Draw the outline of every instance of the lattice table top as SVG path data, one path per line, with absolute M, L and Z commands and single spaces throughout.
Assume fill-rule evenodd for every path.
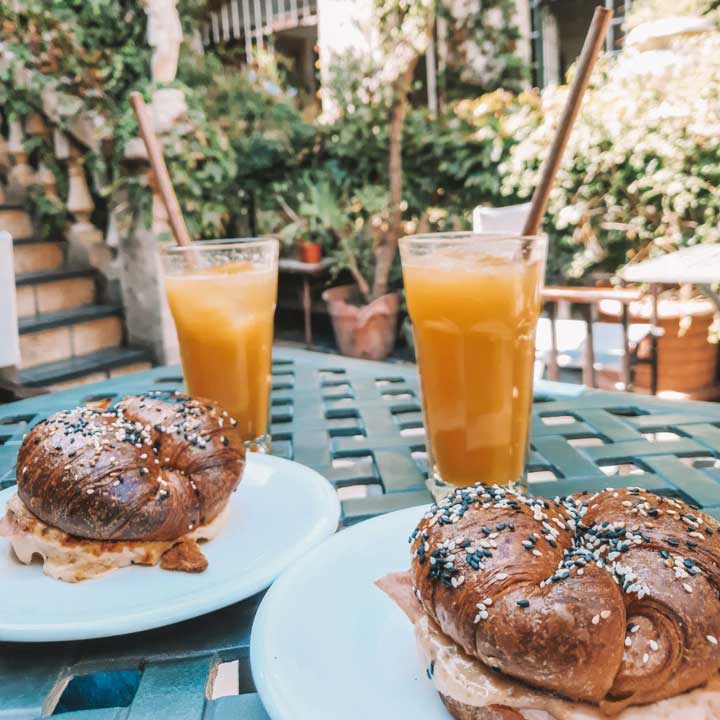
M 51 711 L 69 678 L 102 672 L 100 685 L 132 685 L 130 691 L 95 695 L 83 710 L 63 715 L 70 720 L 153 720 L 161 716 L 194 720 L 259 720 L 267 717 L 253 688 L 248 659 L 249 630 L 260 598 L 256 597 L 220 611 L 179 625 L 120 638 L 39 646 L 0 644 L 0 717 L 35 718 Z M 430 498 L 424 486 L 425 456 L 417 374 L 414 367 L 359 361 L 305 351 L 278 349 L 273 366 L 272 428 L 274 452 L 319 470 L 338 488 L 343 508 L 342 522 L 345 526 L 383 512 L 429 502 Z M 663 401 L 643 396 L 584 390 L 578 386 L 542 382 L 536 390 L 529 471 L 530 488 L 533 493 L 552 496 L 607 487 L 641 486 L 663 494 L 677 495 L 720 519 L 720 405 Z M 24 432 L 43 417 L 82 402 L 101 401 L 160 387 L 182 389 L 179 368 L 158 368 L 102 383 L 0 406 L 0 488 L 15 483 L 15 457 Z M 238 660 L 239 694 L 208 701 L 207 694 L 217 665 Z

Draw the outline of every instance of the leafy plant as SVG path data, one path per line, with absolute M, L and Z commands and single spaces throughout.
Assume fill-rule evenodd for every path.
M 0 36 L 6 45 L 5 54 L 12 59 L 12 65 L 36 72 L 39 80 L 54 87 L 67 104 L 68 115 L 91 109 L 110 114 L 134 85 L 147 76 L 151 52 L 146 39 L 146 18 L 143 6 L 132 0 L 25 0 L 21 3 L 4 3 L 0 5 Z M 14 105 L 10 96 L 10 112 L 20 115 L 26 106 Z M 5 92 L 12 95 L 13 83 L 4 84 Z M 27 98 L 23 100 L 37 107 L 37 98 Z
M 513 0 L 486 0 L 480 4 L 445 0 L 437 3 L 438 17 L 444 18 L 448 29 L 446 66 L 445 75 L 440 77 L 442 92 L 449 101 L 469 98 L 481 93 L 501 88 L 520 92 L 529 78 L 529 68 L 516 49 L 521 36 L 516 20 L 517 6 Z
M 720 32 L 677 40 L 673 50 L 649 65 L 641 55 L 626 55 L 601 61 L 567 149 L 566 158 L 550 199 L 546 227 L 553 241 L 555 269 L 564 276 L 576 280 L 593 271 L 614 272 L 628 261 L 635 261 L 691 244 L 720 241 L 720 152 L 716 141 L 720 126 Z M 503 177 L 501 191 L 509 197 L 529 198 L 536 181 L 539 166 L 565 98 L 566 87 L 544 90 L 540 106 L 520 110 L 515 132 L 518 142 L 500 168 Z
M 301 240 L 317 241 L 327 250 L 333 249 L 337 242 L 338 236 L 344 234 L 352 224 L 343 200 L 332 186 L 328 178 L 319 177 L 311 171 L 300 177 L 296 199 L 298 203 L 297 211 L 290 206 L 281 195 L 277 199 L 290 221 L 279 233 L 286 245 L 292 246 Z
M 515 139 L 501 131 L 500 111 L 475 117 L 464 103 L 447 106 L 437 119 L 408 103 L 414 92 L 412 67 L 428 41 L 435 2 L 406 3 L 399 0 L 376 0 L 374 4 L 384 59 L 350 56 L 337 61 L 331 85 L 338 98 L 339 115 L 331 123 L 306 121 L 281 59 L 264 54 L 256 55 L 250 67 L 238 69 L 232 50 L 198 54 L 187 44 L 183 46 L 176 85 L 184 91 L 189 110 L 165 139 L 165 154 L 193 237 L 200 238 L 255 232 L 309 233 L 319 238 L 339 267 L 362 276 L 375 294 L 399 283 L 395 246 L 398 235 L 412 231 L 467 227 L 470 209 L 479 202 L 498 202 L 500 179 L 496 169 Z M 95 113 L 104 126 L 102 151 L 85 158 L 96 206 L 94 221 L 104 223 L 111 195 L 124 188 L 130 195 L 130 207 L 147 223 L 150 219 L 149 177 L 124 161 L 124 147 L 138 132 L 126 98 L 132 89 L 142 90 L 149 101 L 154 90 L 149 80 L 150 58 L 143 7 L 132 0 L 30 0 L 0 7 L 0 17 L 5 61 L 0 63 L 0 97 L 7 117 L 24 119 L 42 108 L 42 92 L 50 86 L 59 93 L 61 128 L 82 113 Z M 205 0 L 181 0 L 178 5 L 187 37 L 206 12 Z M 456 38 L 478 41 L 480 29 L 472 14 L 453 8 Z M 34 162 L 53 155 L 46 137 L 27 141 Z M 56 227 L 56 210 L 37 201 L 37 213 L 47 216 L 46 227 Z M 64 165 L 53 165 L 61 198 L 68 188 Z M 27 88 L 12 81 L 17 70 L 35 72 Z M 488 0 L 487 13 L 505 6 L 510 0 Z M 498 32 L 507 34 L 506 50 L 513 42 L 510 27 Z M 486 40 L 496 31 L 487 25 Z
M 56 240 L 63 236 L 69 219 L 68 213 L 62 203 L 55 202 L 45 194 L 44 188 L 36 184 L 31 184 L 27 189 L 25 204 L 26 209 L 35 222 L 36 230 L 40 238 L 44 240 Z

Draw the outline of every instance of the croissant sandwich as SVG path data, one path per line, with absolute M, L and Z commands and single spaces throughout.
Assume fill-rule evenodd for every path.
M 387 576 L 377 583 L 413 620 L 419 655 L 451 715 L 459 720 L 597 720 L 611 715 L 622 720 L 708 720 L 720 718 L 720 539 L 717 521 L 674 498 L 658 496 L 639 488 L 586 493 L 548 500 L 526 496 L 501 487 L 480 484 L 458 490 L 426 512 L 410 538 L 411 570 Z
M 107 410 L 84 406 L 56 414 L 32 427 L 20 447 L 17 464 L 17 494 L 9 499 L 5 516 L 0 521 L 0 535 L 9 538 L 17 558 L 25 564 L 40 556 L 46 575 L 72 583 L 132 564 L 157 565 L 169 570 L 200 572 L 208 566 L 197 541 L 215 538 L 226 517 L 229 497 L 241 479 L 245 461 L 245 447 L 233 419 L 216 403 L 162 390 L 128 397 Z

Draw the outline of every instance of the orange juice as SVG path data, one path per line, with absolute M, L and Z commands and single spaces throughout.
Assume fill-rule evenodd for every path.
M 277 290 L 277 272 L 268 270 L 257 270 L 248 262 L 234 262 L 165 278 L 168 299 L 176 325 L 185 380 L 190 394 L 217 400 L 236 420 L 244 438 L 251 440 L 267 434 L 271 374 L 271 351 L 273 335 L 273 321 Z
M 506 484 L 521 479 L 525 459 L 532 390 L 535 328 L 540 308 L 541 260 L 528 261 L 501 258 L 465 251 L 439 250 L 429 255 L 403 260 L 403 273 L 409 311 L 413 324 L 418 359 L 429 457 L 444 482 L 463 487 L 478 481 L 493 484 Z

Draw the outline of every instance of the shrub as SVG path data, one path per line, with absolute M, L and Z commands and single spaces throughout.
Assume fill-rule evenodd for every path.
M 720 147 L 716 141 L 720 130 L 720 32 L 676 41 L 672 52 L 631 53 L 601 60 L 566 152 L 566 158 L 550 198 L 546 227 L 551 236 L 556 267 L 565 277 L 576 280 L 593 271 L 615 271 L 629 260 L 637 260 L 686 245 L 720 240 Z M 548 88 L 542 95 L 542 120 L 532 123 L 521 111 L 516 128 L 518 143 L 501 167 L 503 195 L 529 198 L 538 175 L 539 163 L 547 148 L 568 89 Z

